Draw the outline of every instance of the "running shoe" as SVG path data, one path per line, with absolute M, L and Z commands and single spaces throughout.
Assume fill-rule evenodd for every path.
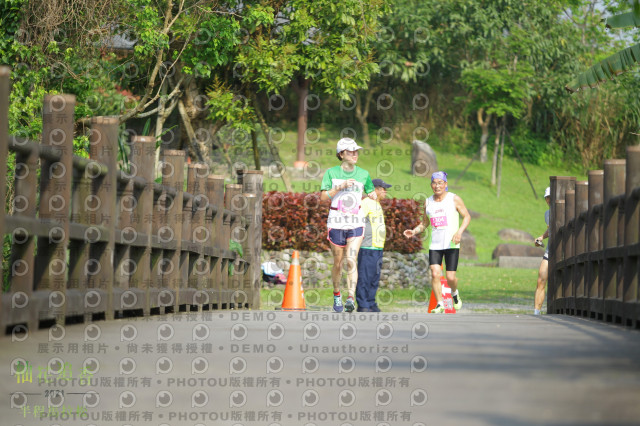
M 459 293 L 457 296 L 453 296 L 452 298 L 454 303 L 453 306 L 456 311 L 460 310 L 462 306 L 462 302 Z
M 431 310 L 431 313 L 435 313 L 438 314 L 446 312 L 444 306 L 437 304 L 435 308 Z
M 342 312 L 343 310 L 343 306 L 342 302 L 341 295 L 334 295 L 334 299 L 333 308 L 335 312 Z
M 346 311 L 347 312 L 351 313 L 355 309 L 355 305 L 353 297 L 349 296 L 347 299 L 347 300 L 344 307 Z

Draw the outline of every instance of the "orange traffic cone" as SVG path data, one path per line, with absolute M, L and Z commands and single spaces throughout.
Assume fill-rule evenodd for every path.
M 445 308 L 445 313 L 457 313 L 453 306 L 452 290 L 448 285 L 447 279 L 441 276 L 442 293 L 444 306 Z
M 297 311 L 306 310 L 303 289 L 302 287 L 301 268 L 299 260 L 299 255 L 298 251 L 294 250 L 284 294 L 282 306 L 282 310 Z
M 456 312 L 453 306 L 453 301 L 451 288 L 448 285 L 447 280 L 445 276 L 440 276 L 440 282 L 442 290 L 443 301 L 445 309 L 445 313 L 456 313 Z M 438 303 L 432 289 L 429 301 L 428 312 L 435 308 Z

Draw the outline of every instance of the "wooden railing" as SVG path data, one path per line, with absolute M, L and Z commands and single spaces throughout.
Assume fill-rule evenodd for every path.
M 604 160 L 604 170 L 589 171 L 587 181 L 577 181 L 572 177 L 551 176 L 551 203 L 549 279 L 548 312 L 575 315 L 640 328 L 639 274 L 640 266 L 640 146 L 627 147 L 627 160 Z
M 223 176 L 209 174 L 208 167 L 199 164 L 187 165 L 185 190 L 185 152 L 166 149 L 159 164 L 155 164 L 156 138 L 135 135 L 130 142 L 130 169 L 125 172 L 117 168 L 119 127 L 117 117 L 95 117 L 91 119 L 89 159 L 73 156 L 75 96 L 69 95 L 48 95 L 44 98 L 42 143 L 38 143 L 8 135 L 9 68 L 0 68 L 0 173 L 3 178 L 0 199 L 5 200 L 7 156 L 9 151 L 15 152 L 15 177 L 12 214 L 0 213 L 0 235 L 5 236 L 5 253 L 10 250 L 9 271 L 4 271 L 0 324 L 5 332 L 18 325 L 33 329 L 55 323 L 89 321 L 133 315 L 147 315 L 192 310 L 259 308 L 262 183 L 262 172 L 238 170 L 238 184 L 225 184 Z M 230 250 L 231 239 L 242 245 L 243 257 Z M 161 184 L 154 181 L 156 167 L 161 176 Z

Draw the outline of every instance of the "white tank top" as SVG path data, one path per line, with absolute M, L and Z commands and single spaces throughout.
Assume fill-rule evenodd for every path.
M 459 214 L 455 206 L 454 201 L 455 193 L 448 192 L 444 199 L 440 202 L 436 202 L 431 195 L 427 200 L 425 211 L 432 227 L 431 234 L 431 242 L 429 248 L 431 250 L 443 250 L 453 248 L 460 248 L 460 244 L 453 244 L 452 239 L 453 235 L 459 230 Z

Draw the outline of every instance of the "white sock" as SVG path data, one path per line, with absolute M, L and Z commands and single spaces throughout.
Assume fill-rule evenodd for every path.
M 534 315 L 540 315 L 541 313 L 542 312 L 538 309 L 534 309 Z
M 458 296 L 458 290 L 456 290 L 456 291 L 452 293 L 452 296 Z

